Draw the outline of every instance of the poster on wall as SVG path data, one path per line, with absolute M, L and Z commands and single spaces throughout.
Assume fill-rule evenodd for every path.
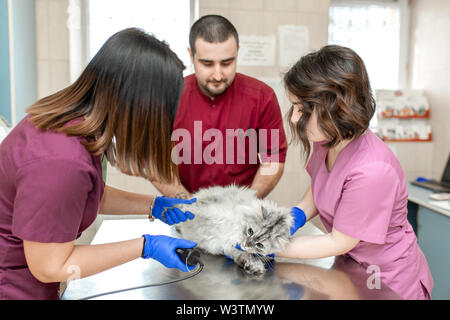
M 279 65 L 282 67 L 290 67 L 298 61 L 301 57 L 309 52 L 309 31 L 306 26 L 292 25 L 283 25 L 278 27 L 279 45 Z
M 275 36 L 261 36 L 247 35 L 239 36 L 239 42 L 238 65 L 243 66 L 273 66 L 275 63 L 275 46 L 276 40 Z

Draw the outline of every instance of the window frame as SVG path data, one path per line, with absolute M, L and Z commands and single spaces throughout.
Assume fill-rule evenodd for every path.
M 70 65 L 70 82 L 73 83 L 79 76 L 90 61 L 90 37 L 89 14 L 90 16 L 89 7 L 89 0 L 69 0 L 68 13 L 68 19 L 67 26 L 69 31 L 70 53 L 69 61 Z M 190 26 L 199 18 L 199 0 L 189 0 L 190 4 Z M 193 66 L 187 66 L 187 70 L 193 71 Z
M 409 0 L 330 0 L 330 8 L 339 6 L 346 7 L 366 7 L 370 5 L 374 5 L 391 6 L 399 9 L 400 19 L 399 42 L 399 54 L 398 77 L 398 90 L 402 90 L 407 89 L 408 85 L 409 46 L 410 12 Z

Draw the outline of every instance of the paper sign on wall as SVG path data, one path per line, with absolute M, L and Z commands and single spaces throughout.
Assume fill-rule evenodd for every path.
M 288 25 L 284 25 L 278 27 L 279 43 L 279 65 L 283 67 L 290 67 L 298 61 L 301 57 L 309 52 L 309 32 L 307 26 Z
M 243 66 L 273 66 L 275 63 L 275 43 L 276 39 L 275 36 L 244 36 L 239 36 L 239 44 L 238 65 Z

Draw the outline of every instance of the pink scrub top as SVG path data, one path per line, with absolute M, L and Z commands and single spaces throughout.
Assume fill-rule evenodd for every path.
M 73 241 L 95 220 L 104 189 L 102 174 L 101 156 L 92 156 L 80 142 L 85 138 L 69 137 L 62 133 L 38 130 L 32 124 L 27 116 L 13 129 L 0 145 L 0 300 L 11 299 L 58 299 L 59 283 L 43 283 L 34 278 L 28 267 L 24 253 L 23 240 L 45 243 L 61 243 Z
M 365 134 L 349 143 L 339 154 L 330 173 L 326 166 L 327 149 L 318 142 L 314 143 L 312 154 L 306 168 L 311 178 L 313 198 L 321 220 L 329 233 L 333 228 L 346 235 L 360 240 L 359 244 L 346 254 L 365 267 L 374 265 L 379 267 L 381 280 L 404 299 L 425 299 L 430 298 L 433 282 L 426 259 L 419 246 L 414 232 L 407 218 L 407 191 L 405 174 L 400 164 L 388 146 L 368 129 Z M 368 273 L 369 278 L 374 273 Z

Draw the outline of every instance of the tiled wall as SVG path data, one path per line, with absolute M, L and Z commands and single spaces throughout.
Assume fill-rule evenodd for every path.
M 69 32 L 67 26 L 67 20 L 68 16 L 67 11 L 69 0 L 35 0 L 36 16 L 37 65 L 38 81 L 38 98 L 42 98 L 63 88 L 70 84 L 69 44 Z
M 328 18 L 329 0 L 285 0 L 281 1 L 273 0 L 253 0 L 249 1 L 229 0 L 199 0 L 200 8 L 199 15 L 216 14 L 222 15 L 231 21 L 235 26 L 240 35 L 251 35 L 276 36 L 280 25 L 300 25 L 308 27 L 310 36 L 310 49 L 317 49 L 327 44 L 328 36 Z M 267 76 L 271 77 L 279 75 L 280 71 L 280 67 L 275 66 L 271 67 L 242 67 L 238 70 L 254 76 Z M 278 55 L 278 49 L 275 54 Z
M 423 89 L 429 100 L 431 108 L 430 113 L 431 117 L 430 122 L 434 139 L 431 143 L 406 146 L 398 146 L 397 149 L 409 149 L 403 154 L 402 165 L 412 168 L 417 174 L 411 176 L 414 178 L 422 173 L 439 180 L 450 152 L 450 36 L 450 0 L 433 0 L 429 1 L 417 0 L 410 1 L 411 7 L 410 57 L 410 67 L 409 74 L 410 86 L 414 88 Z

